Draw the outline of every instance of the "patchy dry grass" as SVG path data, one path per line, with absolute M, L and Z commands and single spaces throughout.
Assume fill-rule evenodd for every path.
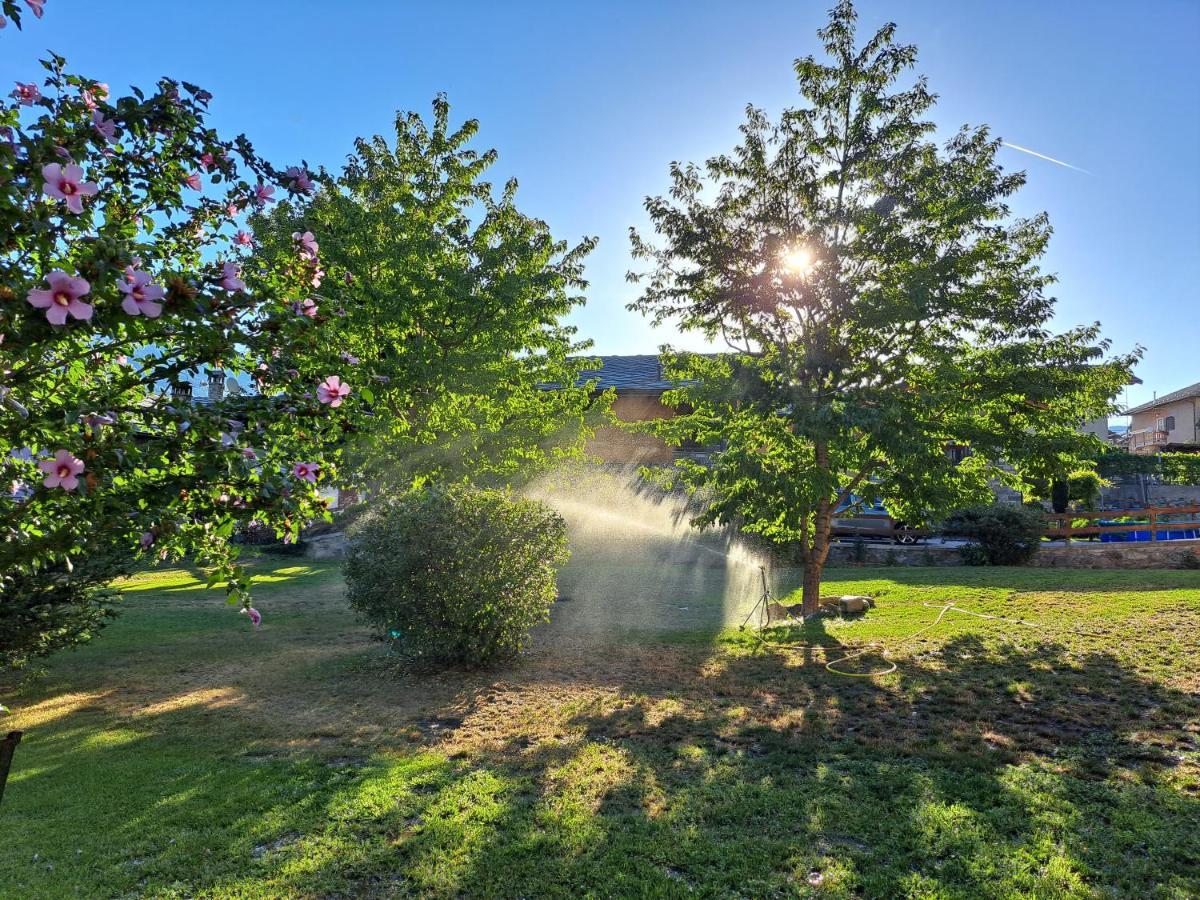
M 631 640 L 628 629 L 582 629 L 567 603 L 521 662 L 498 672 L 420 676 L 397 670 L 346 611 L 336 568 L 277 561 L 261 565 L 264 628 L 257 633 L 187 571 L 151 572 L 127 584 L 127 613 L 93 645 L 55 660 L 47 674 L 12 697 L 14 727 L 26 729 L 0 815 L 6 837 L 0 852 L 1 896 L 746 896 L 1195 896 L 1200 893 L 1200 573 L 879 569 L 833 571 L 838 590 L 876 594 L 878 607 L 864 617 L 771 632 L 766 642 L 737 631 L 669 628 Z M 832 675 L 823 664 L 855 648 L 869 650 L 851 663 L 866 671 L 896 661 L 897 672 L 877 679 Z M 938 626 L 912 639 L 947 604 L 1028 624 L 948 613 Z

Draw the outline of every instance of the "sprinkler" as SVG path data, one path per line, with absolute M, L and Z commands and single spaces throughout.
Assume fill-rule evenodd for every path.
M 767 579 L 765 566 L 759 565 L 760 576 L 763 589 L 762 593 L 739 627 L 739 631 L 745 631 L 748 623 L 757 610 L 759 614 L 759 630 L 762 630 L 764 623 L 769 623 L 769 614 L 768 607 L 771 602 L 771 594 Z

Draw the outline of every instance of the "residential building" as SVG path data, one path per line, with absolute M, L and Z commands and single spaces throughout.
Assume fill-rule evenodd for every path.
M 1149 454 L 1164 452 L 1200 452 L 1200 382 L 1198 382 L 1125 411 L 1130 418 L 1130 426 L 1123 445 L 1132 453 Z
M 617 418 L 623 422 L 635 422 L 673 417 L 676 412 L 661 402 L 662 393 L 673 386 L 664 376 L 658 355 L 636 355 L 600 356 L 601 368 L 586 370 L 581 377 L 582 381 L 596 380 L 598 390 L 613 389 L 616 396 L 612 409 Z M 619 427 L 600 427 L 586 448 L 588 453 L 606 462 L 639 465 L 668 465 L 681 456 L 702 454 L 702 448 L 674 449 L 654 435 L 635 432 Z

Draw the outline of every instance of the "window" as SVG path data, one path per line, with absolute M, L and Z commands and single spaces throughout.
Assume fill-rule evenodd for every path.
M 1163 422 L 1163 430 L 1168 431 L 1166 432 L 1174 431 L 1176 427 L 1176 421 L 1174 416 L 1166 416 Z

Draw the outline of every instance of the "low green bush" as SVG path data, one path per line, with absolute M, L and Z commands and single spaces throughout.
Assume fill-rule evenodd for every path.
M 943 533 L 948 536 L 963 538 L 970 542 L 959 550 L 965 561 L 971 565 L 1018 565 L 1029 561 L 1038 549 L 1045 526 L 1044 512 L 1037 508 L 1003 504 L 970 506 L 952 513 L 943 523 Z
M 69 569 L 65 566 L 37 569 L 15 567 L 0 577 L 0 671 L 22 669 L 34 660 L 89 641 L 116 614 L 115 606 L 120 594 L 107 586 L 112 580 L 131 571 L 131 560 L 106 550 L 84 557 Z
M 454 487 L 415 491 L 398 497 L 377 499 L 349 532 L 350 546 L 345 566 L 349 604 L 384 639 L 390 639 L 402 654 L 435 664 L 477 667 L 510 658 L 522 649 L 533 626 L 548 619 L 549 610 L 556 597 L 556 574 L 568 557 L 566 526 L 562 518 L 546 505 L 501 491 Z

